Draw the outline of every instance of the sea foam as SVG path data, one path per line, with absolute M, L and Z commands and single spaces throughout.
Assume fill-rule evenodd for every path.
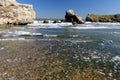
M 111 59 L 114 61 L 120 61 L 120 57 L 118 56 L 116 56 Z

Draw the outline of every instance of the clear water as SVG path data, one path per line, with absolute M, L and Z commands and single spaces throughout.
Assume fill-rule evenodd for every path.
M 89 23 L 77 25 L 74 26 L 70 23 L 62 23 L 54 24 L 50 23 L 48 24 L 44 24 L 37 22 L 36 23 L 27 25 L 28 26 L 18 26 L 12 27 L 5 29 L 0 29 L 0 41 L 13 40 L 32 40 L 30 39 L 37 40 L 51 40 L 61 40 L 70 41 L 74 43 L 80 43 L 91 44 L 86 46 L 86 47 L 93 48 L 105 49 L 105 48 L 110 51 L 115 52 L 115 54 L 119 54 L 120 42 L 120 24 L 118 23 Z
M 80 46 L 85 48 L 97 50 L 101 52 L 107 52 L 112 54 L 110 55 L 116 56 L 120 56 L 120 23 L 89 23 L 77 25 L 74 26 L 70 23 L 59 23 L 55 24 L 51 23 L 47 24 L 43 24 L 37 21 L 36 20 L 34 24 L 29 24 L 25 26 L 17 26 L 4 29 L 0 29 L 0 41 L 6 41 L 23 40 L 34 40 L 38 41 L 42 40 L 42 41 L 46 40 L 50 41 L 49 40 L 55 41 L 53 40 L 63 41 L 67 41 L 71 42 L 75 44 L 79 44 Z
M 34 24 L 29 24 L 25 26 L 16 26 L 8 28 L 2 29 L 0 29 L 0 43 L 8 41 L 30 41 L 34 40 L 38 46 L 43 44 L 47 46 L 48 46 L 49 54 L 61 54 L 58 59 L 60 59 L 64 60 L 68 59 L 68 62 L 73 63 L 71 62 L 78 64 L 79 66 L 79 61 L 83 60 L 84 61 L 88 61 L 92 60 L 99 61 L 105 61 L 114 62 L 117 64 L 113 65 L 115 71 L 117 70 L 118 76 L 120 73 L 120 66 L 119 68 L 120 62 L 120 23 L 94 23 L 86 22 L 85 24 L 73 25 L 70 23 L 62 23 L 52 24 L 54 23 L 44 24 L 40 22 L 36 21 L 35 22 Z M 4 47 L 0 47 L 0 50 L 4 49 Z M 117 69 L 115 68 L 116 65 Z

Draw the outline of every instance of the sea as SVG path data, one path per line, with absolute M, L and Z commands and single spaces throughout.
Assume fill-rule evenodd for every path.
M 36 57 L 35 61 L 38 60 L 38 55 L 40 59 L 40 64 L 38 65 L 41 71 L 42 70 L 44 65 L 44 70 L 45 69 L 49 71 L 43 71 L 43 73 L 52 72 L 48 74 L 50 75 L 54 74 L 54 77 L 58 80 L 60 79 L 55 76 L 56 73 L 56 76 L 58 72 L 62 78 L 64 76 L 63 80 L 66 80 L 67 77 L 71 77 L 69 76 L 78 69 L 78 70 L 83 71 L 90 68 L 91 69 L 97 70 L 99 74 L 105 77 L 104 80 L 120 80 L 120 23 L 111 23 L 91 22 L 87 22 L 84 24 L 80 24 L 72 25 L 72 23 L 66 22 L 59 23 L 55 23 L 51 20 L 50 19 L 50 23 L 43 23 L 43 21 L 39 20 L 35 20 L 34 23 L 26 25 L 20 25 L 12 26 L 4 28 L 0 28 L 0 65 L 2 65 L 0 68 L 0 79 L 3 79 L 3 76 L 8 74 L 10 72 L 9 70 L 5 73 L 4 73 L 8 67 L 8 66 L 5 65 L 9 65 L 10 69 L 14 67 L 13 65 L 20 61 L 22 62 L 22 61 L 26 63 L 29 62 L 28 59 L 32 60 L 33 57 L 36 53 L 37 59 Z M 11 76 L 7 75 L 9 76 L 7 78 L 11 80 L 16 78 L 17 79 L 25 79 L 19 77 L 14 74 L 10 74 Z M 26 75 L 31 73 L 31 69 L 27 70 L 27 68 L 24 67 L 20 69 L 25 68 L 23 71 Z M 31 54 L 30 52 L 32 52 L 32 47 L 34 47 L 36 51 Z M 18 53 L 16 56 L 6 56 L 8 55 L 15 54 Z M 54 71 L 56 70 L 60 68 L 61 66 L 63 69 L 58 70 L 57 73 Z M 48 80 L 52 80 L 52 78 L 46 77 Z M 25 80 L 29 79 L 30 77 L 31 76 L 25 78 L 27 79 Z M 14 64 L 12 65 L 12 66 L 8 64 L 8 63 Z M 44 79 L 40 77 L 40 80 Z M 52 67 L 50 70 L 49 69 L 49 67 Z M 33 74 L 38 74 L 37 72 Z M 49 65 L 46 68 L 45 66 Z M 56 68 L 53 70 L 52 68 Z M 72 79 L 70 80 L 74 80 L 76 79 Z M 88 79 L 84 79 L 82 80 L 86 80 Z M 19 68 L 15 69 L 18 70 Z M 21 51 L 18 50 L 23 50 Z

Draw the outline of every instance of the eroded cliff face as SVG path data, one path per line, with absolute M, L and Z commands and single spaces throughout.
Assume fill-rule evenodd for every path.
M 16 4 L 16 0 L 0 0 L 0 6 L 8 6 Z
M 0 0 L 0 24 L 24 24 L 33 23 L 33 22 L 35 18 L 35 11 L 33 10 L 33 6 L 31 5 L 17 3 L 16 0 Z

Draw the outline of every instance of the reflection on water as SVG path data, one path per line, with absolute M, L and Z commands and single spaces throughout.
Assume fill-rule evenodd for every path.
M 118 23 L 88 23 L 75 26 L 71 25 L 71 23 L 47 24 L 38 23 L 36 24 L 30 24 L 26 26 L 17 26 L 4 29 L 0 29 L 0 79 L 17 80 L 49 80 L 57 80 L 55 79 L 62 80 L 95 80 L 93 79 L 100 80 L 114 80 L 119 80 L 120 78 L 120 52 L 120 24 Z

